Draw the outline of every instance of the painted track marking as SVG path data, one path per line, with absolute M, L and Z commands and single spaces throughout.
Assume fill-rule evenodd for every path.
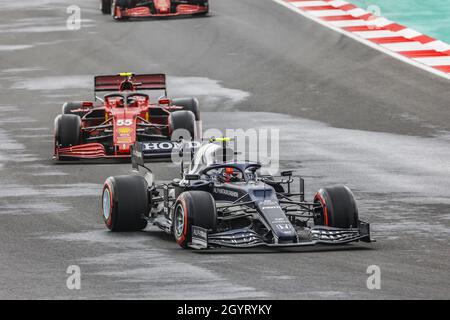
M 421 69 L 450 80 L 450 45 L 442 41 L 433 38 L 382 17 L 375 16 L 371 13 L 345 1 L 337 0 L 324 0 L 320 1 L 310 0 L 272 0 L 291 10 L 323 25 L 375 49 Z

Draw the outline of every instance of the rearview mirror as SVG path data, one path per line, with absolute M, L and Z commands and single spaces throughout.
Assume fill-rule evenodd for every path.
M 288 171 L 285 171 L 281 172 L 281 176 L 285 177 L 292 176 L 293 172 L 292 170 Z
M 196 174 L 187 174 L 186 176 L 185 174 L 185 179 L 190 181 L 199 180 L 200 180 L 200 176 Z

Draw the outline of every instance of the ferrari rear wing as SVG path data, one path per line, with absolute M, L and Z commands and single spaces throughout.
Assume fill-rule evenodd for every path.
M 121 83 L 126 80 L 132 82 L 136 90 L 164 90 L 167 96 L 166 82 L 166 78 L 165 74 L 150 74 L 136 75 L 132 73 L 122 73 L 115 75 L 102 75 L 94 77 L 94 92 L 119 91 Z

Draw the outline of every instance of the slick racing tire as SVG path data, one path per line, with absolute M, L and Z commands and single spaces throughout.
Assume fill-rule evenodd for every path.
M 83 108 L 83 102 L 67 102 L 63 104 L 62 109 L 62 114 L 70 114 L 77 115 L 81 117 L 85 115 L 83 114 L 86 114 L 86 112 L 73 112 L 71 111 Z
M 173 219 L 173 232 L 176 242 L 183 248 L 188 248 L 188 244 L 192 241 L 192 226 L 200 227 L 209 230 L 215 231 L 217 222 L 217 213 L 215 201 L 211 194 L 204 191 L 189 191 L 181 193 L 175 204 Z
M 314 202 L 318 205 L 320 205 L 320 211 L 314 220 L 315 224 L 338 228 L 351 228 L 349 227 L 358 228 L 358 211 L 355 199 L 353 194 L 349 188 L 345 186 L 337 186 L 335 187 L 319 189 L 314 198 Z
M 146 181 L 142 176 L 134 175 L 124 176 L 111 177 L 107 179 L 104 185 L 102 197 L 102 214 L 106 227 L 113 232 L 132 231 L 142 231 L 147 225 L 147 221 L 143 216 L 148 216 L 150 209 L 148 194 L 148 185 Z
M 172 101 L 172 105 L 175 106 L 183 107 L 183 110 L 187 110 L 193 112 L 195 116 L 195 120 L 198 121 L 200 120 L 200 112 L 199 103 L 197 99 L 193 98 L 180 98 L 178 99 L 173 99 Z
M 55 120 L 55 137 L 57 145 L 63 148 L 72 146 L 79 145 L 81 141 L 81 118 L 77 115 L 68 114 L 64 114 L 59 116 Z
M 111 14 L 111 4 L 112 0 L 99 0 L 100 4 L 100 9 L 103 14 Z
M 186 140 L 197 139 L 196 132 L 196 127 L 195 116 L 193 112 L 185 110 L 181 110 L 177 111 L 171 113 L 169 117 L 169 129 L 170 127 L 169 133 L 171 136 L 174 134 L 179 135 L 179 134 L 187 131 L 190 135 L 190 137 L 182 136 Z M 177 136 L 174 136 L 170 139 L 177 140 L 181 137 Z

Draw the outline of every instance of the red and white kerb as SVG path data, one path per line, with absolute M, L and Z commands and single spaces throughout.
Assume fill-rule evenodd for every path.
M 343 33 L 352 34 L 352 38 L 359 40 L 364 43 L 368 44 L 394 56 L 401 57 L 401 60 L 405 61 L 444 77 L 450 80 L 450 45 L 382 17 L 375 16 L 371 13 L 345 1 L 337 0 L 324 0 L 320 1 L 308 0 L 274 0 L 308 17 Z

